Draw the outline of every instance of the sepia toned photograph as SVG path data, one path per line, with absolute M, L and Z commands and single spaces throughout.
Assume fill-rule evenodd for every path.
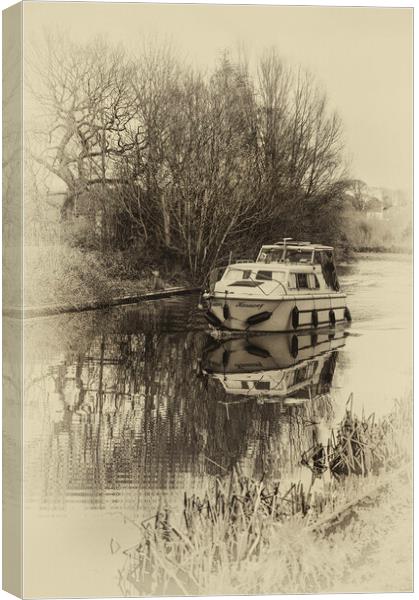
M 25 1 L 3 10 L 3 589 L 17 596 L 35 598 L 120 597 L 413 592 L 413 7 L 374 7 Z

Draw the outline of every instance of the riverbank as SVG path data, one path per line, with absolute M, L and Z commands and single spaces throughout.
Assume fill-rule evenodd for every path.
M 185 273 L 178 269 L 162 270 L 151 264 L 138 270 L 133 265 L 135 256 L 130 260 L 117 253 L 104 258 L 98 253 L 81 249 L 60 245 L 25 248 L 25 294 L 24 299 L 25 313 L 32 316 L 44 314 L 58 314 L 64 312 L 74 312 L 101 308 L 168 296 L 174 293 L 185 293 L 196 290 Z M 21 312 L 20 307 L 8 306 L 6 298 L 4 304 L 6 312 Z
M 367 254 L 371 253 L 384 254 L 401 254 L 412 255 L 413 249 L 411 245 L 407 246 L 395 245 L 377 245 L 373 246 L 361 246 L 356 249 L 355 254 Z
M 29 247 L 25 249 L 25 308 L 24 312 L 26 316 L 39 316 L 99 309 L 182 294 L 198 292 L 200 287 L 193 282 L 186 272 L 179 269 L 158 268 L 158 265 L 148 264 L 139 270 L 138 266 L 144 259 L 140 257 L 137 265 L 135 256 L 128 258 L 117 253 L 104 259 L 100 254 L 90 251 L 84 251 L 64 245 L 39 247 Z M 343 261 L 338 267 L 342 267 L 368 255 L 388 256 L 392 252 L 388 249 L 371 252 L 358 251 L 349 263 Z M 4 313 L 14 316 L 21 315 L 23 310 L 7 302 L 7 293 L 4 300 Z M 395 255 L 403 255 L 401 250 Z
M 199 288 L 187 287 L 169 287 L 164 290 L 139 294 L 138 293 L 122 296 L 118 296 L 106 300 L 102 300 L 83 302 L 76 305 L 66 304 L 58 304 L 34 306 L 29 306 L 22 309 L 14 307 L 7 307 L 3 309 L 3 315 L 11 317 L 20 317 L 29 318 L 56 315 L 67 313 L 78 313 L 126 305 L 178 296 L 184 296 L 199 292 Z
M 412 510 L 411 447 L 412 408 L 410 399 L 406 398 L 401 402 L 397 402 L 392 412 L 377 423 L 372 416 L 366 419 L 347 413 L 338 430 L 336 449 L 341 448 L 340 458 L 346 463 L 331 461 L 328 468 L 333 474 L 332 480 L 314 478 L 308 490 L 300 483 L 279 491 L 281 482 L 270 485 L 264 481 L 255 481 L 245 477 L 235 468 L 230 475 L 216 478 L 214 489 L 208 489 L 203 497 L 184 495 L 183 523 L 179 524 L 162 505 L 154 517 L 143 524 L 138 545 L 129 553 L 125 569 L 125 587 L 120 588 L 129 595 L 176 594 L 192 595 L 357 592 L 396 592 L 412 590 Z M 320 482 L 315 491 L 313 481 Z M 356 475 L 359 466 L 362 472 Z
M 154 579 L 155 593 L 159 595 L 231 595 L 291 594 L 324 593 L 357 593 L 408 592 L 413 590 L 412 547 L 412 497 L 410 480 L 398 478 L 380 498 L 378 503 L 358 507 L 345 527 L 330 535 L 318 535 L 309 530 L 302 521 L 293 520 L 275 527 L 267 528 L 263 531 L 263 542 L 266 546 L 258 553 L 253 553 L 252 548 L 247 542 L 247 532 L 237 542 L 240 554 L 245 547 L 248 554 L 240 561 L 231 561 L 226 557 L 224 536 L 216 534 L 214 541 L 204 535 L 201 543 L 195 549 L 195 555 L 188 559 L 188 552 L 184 553 L 182 565 L 177 564 L 176 552 L 167 560 L 164 556 L 162 547 Z M 132 557 L 128 568 L 123 572 L 124 580 L 120 587 L 126 595 L 150 595 L 144 588 L 145 580 L 140 581 L 140 567 L 134 567 Z M 159 577 L 164 569 L 167 578 L 165 587 L 159 587 Z M 217 568 L 210 572 L 209 566 L 211 559 L 216 559 L 218 553 Z M 141 548 L 136 557 L 137 566 L 141 560 Z
M 407 474 L 404 479 L 399 478 L 390 486 L 386 495 L 382 497 L 379 504 L 358 509 L 356 516 L 348 528 L 334 537 L 334 544 L 351 552 L 357 553 L 359 558 L 353 562 L 353 571 L 332 584 L 327 591 L 331 593 L 349 593 L 353 592 L 374 593 L 409 592 L 413 591 L 413 520 L 412 481 Z

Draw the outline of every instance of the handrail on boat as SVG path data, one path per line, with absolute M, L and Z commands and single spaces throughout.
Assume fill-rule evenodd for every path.
M 260 287 L 260 289 L 265 296 L 269 296 L 274 293 L 277 289 L 278 285 L 279 285 L 283 288 L 284 292 L 284 295 L 288 295 L 288 291 L 284 284 L 282 282 L 275 280 L 271 280 L 278 284 L 271 290 L 271 291 L 267 293 Z M 260 281 L 260 283 L 263 283 L 263 281 Z
M 221 270 L 225 270 L 227 268 L 232 265 L 222 265 L 224 266 L 214 267 L 208 274 L 208 289 L 211 294 L 214 290 L 215 284 L 223 277 L 218 276 Z M 258 284 L 261 291 L 265 296 L 269 296 L 273 294 L 277 289 L 279 285 L 283 288 L 284 295 L 288 295 L 288 290 L 283 282 L 273 279 L 273 280 L 277 285 L 271 290 L 267 293 L 260 285 L 266 280 L 257 280 L 252 277 L 249 277 L 250 280 Z M 218 277 L 215 279 L 211 276 L 215 271 Z M 228 291 L 225 292 L 228 294 Z

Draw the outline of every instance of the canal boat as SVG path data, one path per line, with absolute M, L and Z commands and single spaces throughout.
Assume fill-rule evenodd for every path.
M 351 317 L 346 301 L 346 294 L 341 291 L 335 265 L 333 247 L 305 242 L 294 242 L 286 237 L 282 242 L 271 245 L 263 245 L 255 261 L 236 262 L 211 272 L 208 286 L 202 296 L 205 317 L 212 326 L 220 329 L 234 331 L 272 331 L 283 332 L 324 327 L 334 327 L 338 324 L 350 321 Z

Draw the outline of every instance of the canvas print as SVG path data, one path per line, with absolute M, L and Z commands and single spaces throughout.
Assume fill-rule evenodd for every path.
M 412 8 L 54 2 L 20 2 L 3 13 L 3 373 L 3 586 L 8 591 L 23 597 L 183 596 L 412 591 L 412 411 Z

